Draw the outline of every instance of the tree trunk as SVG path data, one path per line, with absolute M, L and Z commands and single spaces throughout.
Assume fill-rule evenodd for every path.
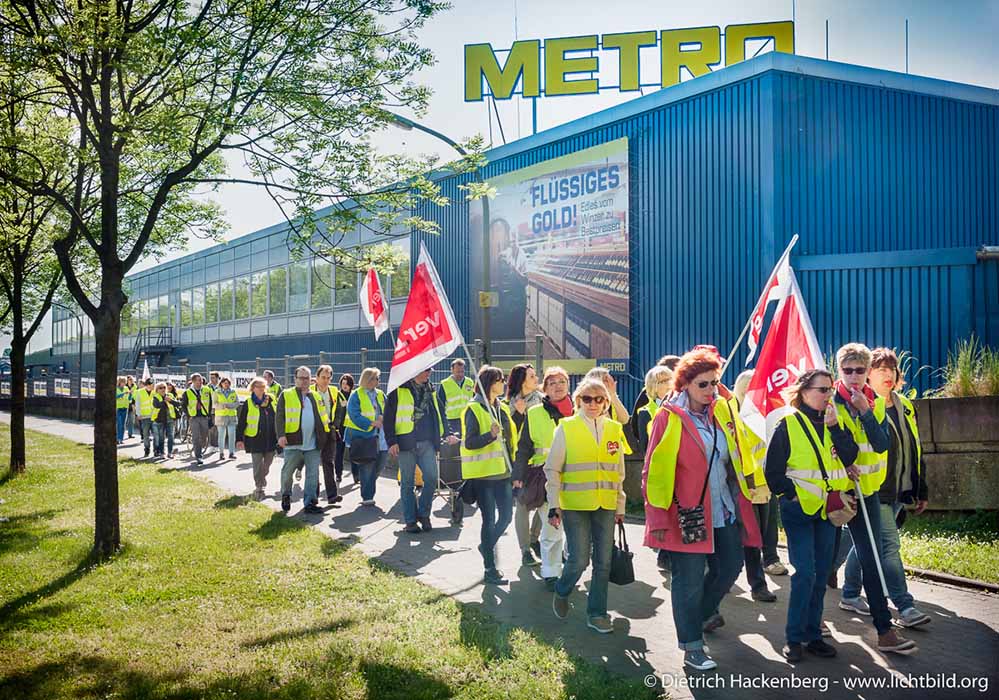
M 25 356 L 26 344 L 15 339 L 11 343 L 10 361 L 11 365 L 11 396 L 10 449 L 10 471 L 16 474 L 24 473 L 26 466 L 25 429 L 25 410 L 26 402 L 25 397 L 26 383 Z
M 108 309 L 106 300 L 102 305 L 94 322 L 96 358 L 96 374 L 94 426 L 95 522 L 94 554 L 99 558 L 106 558 L 117 552 L 120 547 L 119 499 L 116 425 L 116 402 L 115 391 L 117 375 L 119 335 L 120 327 L 120 307 L 117 311 Z

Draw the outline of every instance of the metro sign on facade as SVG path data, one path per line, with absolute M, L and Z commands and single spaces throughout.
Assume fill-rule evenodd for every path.
M 599 51 L 617 51 L 619 67 L 617 89 L 621 91 L 638 91 L 643 84 L 641 80 L 639 54 L 643 47 L 660 47 L 660 87 L 668 87 L 679 83 L 682 67 L 696 77 L 711 72 L 712 67 L 722 65 L 722 30 L 718 26 L 665 30 L 653 30 L 634 32 L 518 41 L 513 43 L 502 67 L 491 44 L 470 44 L 464 46 L 464 101 L 480 101 L 489 93 L 497 99 L 510 99 L 520 81 L 523 97 L 596 94 L 604 87 L 592 75 L 599 71 Z M 724 36 L 725 65 L 732 65 L 747 59 L 746 41 L 773 39 L 775 51 L 794 54 L 794 26 L 791 20 L 767 23 L 733 24 L 725 27 Z M 542 87 L 542 60 L 545 80 Z M 488 92 L 483 89 L 483 82 L 488 86 Z M 577 55 L 584 52 L 592 55 Z

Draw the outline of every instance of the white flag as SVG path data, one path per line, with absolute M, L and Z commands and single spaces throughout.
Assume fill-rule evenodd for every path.
M 143 369 L 142 378 L 143 384 L 147 378 L 151 378 L 151 376 L 148 365 L 148 361 L 144 358 L 144 365 Z
M 376 341 L 381 334 L 389 329 L 388 312 L 378 275 L 374 268 L 369 268 L 361 287 L 359 302 L 368 324 L 373 326 Z

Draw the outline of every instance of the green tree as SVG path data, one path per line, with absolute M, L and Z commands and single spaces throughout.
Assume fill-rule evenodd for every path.
M 295 226 L 296 246 L 315 246 L 322 254 L 337 255 L 337 233 L 363 225 L 387 232 L 399 227 L 433 231 L 431 224 L 411 215 L 416 198 L 446 204 L 431 180 L 420 174 L 430 163 L 376 155 L 369 137 L 391 120 L 388 109 L 424 109 L 428 92 L 411 79 L 432 62 L 432 55 L 418 44 L 416 32 L 445 5 L 429 0 L 194 0 L 0 0 L 0 27 L 16 46 L 17 70 L 39 71 L 52 89 L 18 92 L 11 101 L 44 100 L 63 112 L 72 123 L 71 145 L 81 162 L 92 159 L 97 169 L 82 169 L 72 196 L 61 196 L 46 176 L 32 180 L 0 171 L 0 180 L 56 198 L 71 221 L 55 247 L 69 291 L 94 324 L 96 338 L 95 485 L 95 553 L 108 556 L 120 547 L 114 405 L 121 312 L 128 299 L 121 283 L 140 258 L 179 239 L 184 231 L 218 228 L 218 210 L 193 197 L 196 189 L 231 181 L 262 185 L 288 209 Z M 82 284 L 72 252 L 78 244 L 92 249 L 99 263 L 99 286 L 92 294 Z M 89 177 L 96 183 L 98 213 L 92 223 L 81 215 L 82 190 Z M 242 157 L 249 167 L 248 175 L 232 176 L 226 172 L 226 155 Z M 312 212 L 329 202 L 339 205 L 322 220 Z M 458 167 L 476 167 L 472 158 Z

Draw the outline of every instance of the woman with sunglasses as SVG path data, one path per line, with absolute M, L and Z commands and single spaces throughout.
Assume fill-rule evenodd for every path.
M 743 546 L 762 547 L 761 540 L 742 466 L 751 457 L 745 440 L 741 439 L 741 419 L 716 395 L 722 363 L 716 351 L 700 347 L 683 355 L 674 372 L 675 397 L 662 405 L 653 420 L 643 472 L 646 518 L 645 546 L 669 551 L 672 575 L 671 594 L 673 616 L 680 648 L 685 651 L 685 666 L 703 672 L 718 666 L 705 652 L 703 633 L 715 631 L 726 623 L 717 608 L 743 568 Z
M 615 524 L 623 524 L 626 497 L 623 492 L 625 439 L 622 425 L 606 416 L 606 408 L 611 398 L 605 384 L 597 379 L 583 379 L 573 394 L 576 414 L 560 421 L 556 427 L 544 469 L 547 481 L 549 525 L 558 528 L 564 524 L 568 556 L 561 575 L 555 583 L 553 610 L 558 619 L 566 619 L 570 609 L 569 597 L 590 561 L 593 565 L 587 603 L 587 627 L 603 635 L 613 632 L 613 624 L 607 613 L 607 595 Z
M 804 371 L 790 391 L 789 403 L 796 411 L 778 423 L 767 449 L 765 475 L 771 491 L 779 497 L 779 509 L 786 534 L 790 561 L 793 566 L 785 634 L 787 639 L 782 653 L 790 663 L 802 661 L 803 649 L 816 656 L 828 658 L 836 656 L 836 649 L 823 640 L 822 616 L 827 577 L 835 538 L 835 527 L 827 520 L 827 493 L 848 491 L 853 488 L 846 471 L 837 457 L 850 461 L 856 457 L 857 448 L 850 436 L 839 426 L 835 409 L 830 403 L 833 386 L 832 374 L 823 368 Z
M 839 608 L 870 617 L 878 635 L 878 651 L 907 655 L 917 652 L 916 644 L 895 634 L 892 618 L 882 587 L 876 559 L 880 554 L 868 533 L 868 524 L 872 533 L 881 533 L 879 491 L 886 478 L 890 443 L 886 403 L 867 383 L 872 361 L 872 352 L 864 344 L 850 343 L 839 348 L 836 356 L 839 379 L 836 383 L 833 401 L 839 423 L 858 446 L 854 460 L 841 459 L 863 500 L 863 508 L 839 533 L 840 540 L 835 548 L 842 552 L 850 549 Z M 833 568 L 837 568 L 841 560 L 834 555 Z M 867 596 L 866 603 L 860 596 L 861 585 Z

